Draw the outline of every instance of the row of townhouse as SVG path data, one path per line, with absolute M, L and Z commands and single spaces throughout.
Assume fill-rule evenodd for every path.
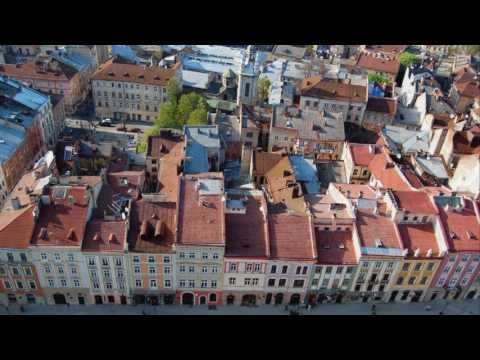
M 296 211 L 268 202 L 262 190 L 225 190 L 222 173 L 206 173 L 177 176 L 173 170 L 171 193 L 142 194 L 145 178 L 143 172 L 123 171 L 100 177 L 62 178 L 42 182 L 33 195 L 22 198 L 17 208 L 2 212 L 0 218 L 0 301 L 5 304 L 12 303 L 82 304 L 131 303 L 205 305 L 297 304 L 330 301 L 423 301 L 438 297 L 451 298 L 478 298 L 480 220 L 478 204 L 460 196 L 430 195 L 421 191 L 379 191 L 367 185 L 331 184 L 326 194 L 305 195 L 306 212 Z

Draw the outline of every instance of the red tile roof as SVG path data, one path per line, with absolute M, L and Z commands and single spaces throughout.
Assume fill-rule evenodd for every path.
M 88 223 L 85 238 L 82 245 L 82 250 L 89 252 L 122 252 L 125 250 L 126 238 L 126 233 L 127 229 L 125 221 L 106 221 L 98 219 L 94 219 Z
M 253 155 L 254 172 L 258 176 L 263 176 L 271 169 L 282 159 L 282 155 L 278 153 L 272 153 L 260 151 L 255 151 Z
M 178 143 L 171 149 L 170 153 L 164 156 L 161 160 L 161 165 L 159 170 L 158 177 L 159 191 L 167 196 L 167 201 L 178 203 L 179 181 L 180 183 L 179 171 L 184 154 L 183 149 L 183 143 Z
M 330 183 L 348 199 L 357 199 L 361 196 L 366 199 L 376 199 L 376 195 L 374 189 L 368 185 L 364 184 L 352 184 L 334 183 Z
M 64 199 L 56 198 L 58 187 L 49 188 L 49 193 L 51 200 L 51 204 L 42 204 L 40 208 L 40 215 L 36 225 L 32 240 L 32 245 L 39 246 L 80 246 L 84 238 L 86 226 L 90 196 L 89 192 L 86 187 L 66 187 L 66 194 Z M 73 205 L 68 202 L 71 196 L 74 201 Z
M 422 183 L 416 174 L 412 169 L 408 168 L 402 168 L 401 170 L 403 174 L 406 178 L 411 186 L 416 189 L 419 189 L 423 187 L 423 185 Z
M 92 76 L 92 80 L 121 81 L 153 85 L 166 86 L 169 80 L 174 77 L 181 63 L 176 63 L 175 65 L 168 69 L 156 66 L 144 68 L 142 65 L 138 65 L 118 63 L 114 63 L 112 58 L 105 63 L 102 64 Z
M 348 265 L 357 264 L 358 262 L 357 256 L 353 245 L 352 234 L 350 231 L 325 231 L 315 230 L 316 241 L 316 245 L 318 257 L 318 264 L 339 264 Z
M 367 51 L 388 54 L 392 54 L 393 56 L 397 56 L 404 52 L 408 46 L 406 45 L 367 45 L 365 50 Z
M 400 171 L 391 158 L 383 150 L 379 154 L 375 155 L 374 159 L 370 163 L 368 167 L 370 171 L 374 178 L 381 182 L 384 188 L 391 188 L 397 190 L 411 190 L 412 188 L 407 179 L 403 177 L 400 173 Z
M 223 194 L 213 195 L 200 195 L 196 187 L 198 179 L 215 179 L 221 181 L 223 193 L 223 173 L 202 173 L 204 174 L 188 175 L 181 178 L 180 189 L 178 225 L 178 243 L 184 245 L 225 245 L 225 223 L 224 204 L 222 200 Z
M 404 248 L 409 250 L 408 256 L 413 256 L 415 251 L 419 249 L 419 257 L 426 257 L 429 249 L 432 249 L 432 256 L 439 256 L 439 249 L 433 226 L 430 224 L 399 224 L 398 227 Z
M 324 98 L 342 101 L 350 101 L 367 103 L 367 87 L 365 86 L 351 84 L 342 80 L 337 80 L 325 79 L 320 76 L 315 76 L 313 77 L 305 78 L 300 85 L 300 91 L 302 96 L 306 96 L 318 98 Z
M 394 197 L 398 204 L 399 208 L 407 211 L 413 214 L 428 214 L 432 215 L 437 214 L 436 210 L 434 206 L 427 193 L 419 191 L 393 191 Z
M 30 205 L 18 210 L 4 211 L 0 212 L 0 248 L 25 249 L 29 247 L 35 224 L 33 215 L 34 205 Z
M 248 196 L 248 200 L 246 206 L 246 214 L 226 214 L 226 243 L 225 256 L 232 257 L 250 257 L 267 258 L 269 255 L 268 227 L 266 215 L 267 211 L 267 205 L 263 196 L 253 197 L 255 196 Z
M 34 59 L 21 64 L 2 64 L 0 67 L 0 73 L 16 79 L 30 79 L 54 81 L 70 81 L 78 72 L 74 68 L 54 60 L 48 61 L 49 67 L 47 71 L 43 71 L 43 65 L 38 65 Z M 54 71 L 52 64 L 56 64 L 57 66 Z
M 380 208 L 378 214 L 376 214 L 371 210 L 362 208 L 357 210 L 357 220 L 356 224 L 360 241 L 362 247 L 376 247 L 375 240 L 380 239 L 386 248 L 391 248 L 402 249 L 402 245 L 394 223 L 391 221 L 390 216 L 385 214 L 384 209 Z
M 397 100 L 395 99 L 375 97 L 369 97 L 366 109 L 366 111 L 372 112 L 383 113 L 388 114 L 394 116 L 397 110 Z
M 377 151 L 377 146 L 374 144 L 358 144 L 350 143 L 348 144 L 354 166 L 368 166 L 373 159 Z
M 172 203 L 156 203 L 143 200 L 139 200 L 132 203 L 131 220 L 131 225 L 129 237 L 132 251 L 139 252 L 159 253 L 172 251 L 172 247 L 176 240 L 176 204 Z
M 471 200 L 464 198 L 465 204 L 464 208 L 460 211 L 451 209 L 447 210 L 441 206 L 437 206 L 444 229 L 450 250 L 455 252 L 468 251 L 473 251 L 480 252 L 480 221 L 475 212 L 474 204 Z M 469 236 L 474 235 L 473 239 Z
M 378 58 L 372 55 L 361 54 L 357 62 L 357 65 L 368 70 L 372 70 L 374 71 L 387 73 L 395 75 L 399 72 L 400 67 L 400 63 L 395 60 L 387 60 L 382 58 Z
M 182 137 L 171 132 L 167 132 L 163 131 L 160 135 L 152 136 L 148 137 L 147 156 L 155 158 L 160 158 L 164 156 L 169 153 L 174 146 L 182 141 Z
M 269 229 L 270 249 L 271 259 L 296 260 L 312 260 L 316 258 L 316 251 L 314 243 L 313 227 L 309 216 L 295 214 L 281 213 L 269 213 L 268 218 Z

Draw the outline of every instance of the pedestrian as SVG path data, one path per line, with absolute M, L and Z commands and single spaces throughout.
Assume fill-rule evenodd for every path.
M 25 307 L 24 309 L 23 305 L 20 305 L 20 310 L 22 313 L 25 312 Z
M 9 308 L 7 304 L 6 309 L 6 311 L 9 315 Z
M 308 308 L 307 308 L 309 312 L 311 310 L 312 306 L 311 304 L 308 304 Z

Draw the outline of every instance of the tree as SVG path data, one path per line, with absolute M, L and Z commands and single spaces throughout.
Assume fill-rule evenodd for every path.
M 376 73 L 374 74 L 369 74 L 368 76 L 368 80 L 371 82 L 385 84 L 390 84 L 392 83 L 390 79 L 389 80 L 386 76 Z
M 199 94 L 192 92 L 191 93 L 183 95 L 181 97 L 177 107 L 176 121 L 182 126 L 187 123 L 191 115 L 198 106 L 202 98 Z
M 466 50 L 469 55 L 476 56 L 480 55 L 480 45 L 469 45 Z
M 204 99 L 202 98 L 201 98 L 195 110 L 191 113 L 189 118 L 187 122 L 188 125 L 204 125 L 208 124 L 208 116 L 207 105 Z
M 421 61 L 420 57 L 419 57 L 413 53 L 409 52 L 404 52 L 400 55 L 399 60 L 400 64 L 404 66 L 405 67 L 409 67 L 414 64 L 418 63 L 422 62 Z
M 182 128 L 179 124 L 176 119 L 177 108 L 176 103 L 169 101 L 162 104 L 160 108 L 160 113 L 159 117 L 155 121 L 155 127 L 160 128 Z
M 173 79 L 170 79 L 167 85 L 167 100 L 175 103 L 176 104 L 178 100 L 178 98 L 181 93 L 180 85 L 177 79 L 175 78 L 171 78 Z
M 258 91 L 257 90 L 259 100 L 263 102 L 267 101 L 268 100 L 271 83 L 269 79 L 265 77 L 263 77 L 259 79 L 257 83 Z
M 136 152 L 139 153 L 145 153 L 147 149 L 148 140 L 150 136 L 155 136 L 160 134 L 160 130 L 155 124 L 154 127 L 151 128 L 144 133 L 143 141 L 139 144 L 137 146 Z

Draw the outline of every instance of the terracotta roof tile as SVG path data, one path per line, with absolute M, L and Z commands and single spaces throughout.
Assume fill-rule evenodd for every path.
M 125 250 L 126 234 L 127 229 L 125 221 L 106 221 L 98 219 L 94 219 L 88 223 L 85 238 L 82 245 L 82 251 L 103 252 L 122 252 Z
M 0 68 L 0 73 L 16 79 L 32 79 L 54 81 L 68 81 L 74 77 L 78 72 L 74 68 L 59 62 L 53 61 L 57 66 L 56 71 L 50 68 L 46 71 L 43 71 L 42 65 L 37 65 L 35 60 L 31 60 L 19 65 L 17 64 L 3 64 Z
M 255 257 L 266 258 L 269 254 L 268 227 L 266 215 L 267 211 L 267 205 L 263 196 L 258 197 L 248 196 L 248 200 L 246 206 L 246 214 L 226 214 L 226 243 L 225 256 L 238 257 Z
M 172 203 L 157 203 L 140 200 L 132 203 L 131 222 L 131 227 L 129 237 L 132 251 L 139 252 L 151 252 L 155 253 L 168 252 L 172 251 L 172 247 L 176 240 L 175 236 L 176 230 L 176 204 Z
M 159 135 L 153 136 L 148 137 L 147 156 L 157 158 L 161 158 L 170 152 L 174 146 L 182 141 L 182 137 L 174 134 L 170 132 L 164 132 Z
M 300 91 L 302 96 L 306 96 L 318 98 L 325 98 L 339 100 L 367 103 L 367 86 L 354 85 L 341 80 L 336 80 L 324 79 L 320 76 L 315 76 L 313 77 L 305 78 L 300 85 Z
M 124 81 L 143 84 L 166 86 L 169 80 L 174 77 L 180 64 L 179 62 L 172 67 L 167 69 L 160 67 L 148 67 L 144 68 L 143 66 L 130 64 L 114 63 L 112 58 L 105 63 L 102 64 L 92 76 L 92 80 L 120 81 Z
M 425 192 L 417 191 L 393 191 L 394 196 L 400 208 L 408 211 L 413 214 L 438 214 L 432 202 L 428 196 Z
M 352 156 L 352 160 L 354 165 L 359 166 L 368 166 L 373 159 L 377 151 L 377 146 L 373 144 L 357 144 L 349 143 L 349 149 Z
M 465 251 L 473 251 L 480 252 L 480 222 L 476 215 L 475 211 L 474 204 L 471 200 L 464 198 L 465 205 L 461 211 L 452 209 L 448 210 L 438 205 L 437 207 L 439 211 L 441 220 L 444 227 L 449 247 L 452 251 L 458 252 Z M 472 234 L 474 238 L 470 238 Z
M 318 256 L 318 264 L 341 264 L 348 265 L 357 264 L 358 260 L 355 251 L 352 238 L 352 233 L 349 231 L 325 231 L 315 230 L 316 238 L 316 244 Z
M 18 210 L 4 211 L 0 212 L 0 248 L 25 249 L 29 247 L 35 224 L 33 215 L 34 205 L 30 205 Z
M 366 109 L 366 111 L 382 113 L 388 114 L 394 116 L 397 110 L 397 100 L 395 99 L 375 97 L 369 97 Z
M 368 185 L 364 184 L 352 184 L 334 183 L 330 183 L 348 199 L 358 199 L 361 194 L 362 198 L 374 200 L 376 197 L 375 190 Z
M 357 65 L 363 68 L 370 70 L 381 72 L 389 73 L 395 76 L 399 71 L 400 67 L 400 63 L 395 60 L 387 60 L 382 58 L 378 58 L 374 56 L 365 54 L 361 54 L 357 62 Z
M 411 190 L 412 188 L 406 179 L 400 175 L 400 171 L 391 158 L 383 151 L 373 157 L 375 158 L 370 162 L 368 167 L 371 173 L 375 179 L 379 180 L 382 184 L 384 188 L 391 188 L 397 190 Z
M 282 155 L 278 153 L 274 153 L 259 151 L 255 151 L 253 157 L 254 167 L 254 171 L 257 176 L 264 176 L 271 169 L 282 159 Z
M 366 209 L 358 209 L 357 214 L 357 228 L 361 246 L 364 247 L 377 247 L 375 242 L 377 239 L 381 240 L 385 248 L 391 248 L 402 249 L 402 245 L 396 229 L 395 224 L 391 221 L 390 217 L 381 210 L 376 215 L 373 211 Z
M 399 224 L 398 226 L 404 248 L 409 250 L 409 256 L 413 256 L 415 251 L 419 248 L 419 257 L 426 257 L 429 249 L 433 250 L 432 251 L 432 256 L 438 256 L 439 252 L 437 241 L 433 227 L 431 224 Z
M 270 247 L 271 259 L 298 260 L 313 260 L 317 257 L 314 243 L 313 227 L 309 216 L 284 213 L 268 214 Z
M 90 197 L 88 190 L 84 187 L 60 187 L 65 189 L 65 198 L 60 198 L 55 194 L 59 194 L 59 186 L 48 189 L 51 200 L 51 204 L 42 204 L 40 208 L 40 215 L 36 225 L 32 240 L 32 244 L 36 246 L 80 246 L 83 240 L 85 232 L 88 213 L 88 205 Z M 74 201 L 72 205 L 70 202 L 70 195 Z
M 204 174 L 188 175 L 181 178 L 180 187 L 179 209 L 178 222 L 178 243 L 190 245 L 225 245 L 225 223 L 224 204 L 222 200 L 223 194 L 223 173 L 202 173 Z M 204 179 L 212 179 L 221 183 L 221 194 L 211 195 L 200 195 L 196 187 L 199 178 Z

